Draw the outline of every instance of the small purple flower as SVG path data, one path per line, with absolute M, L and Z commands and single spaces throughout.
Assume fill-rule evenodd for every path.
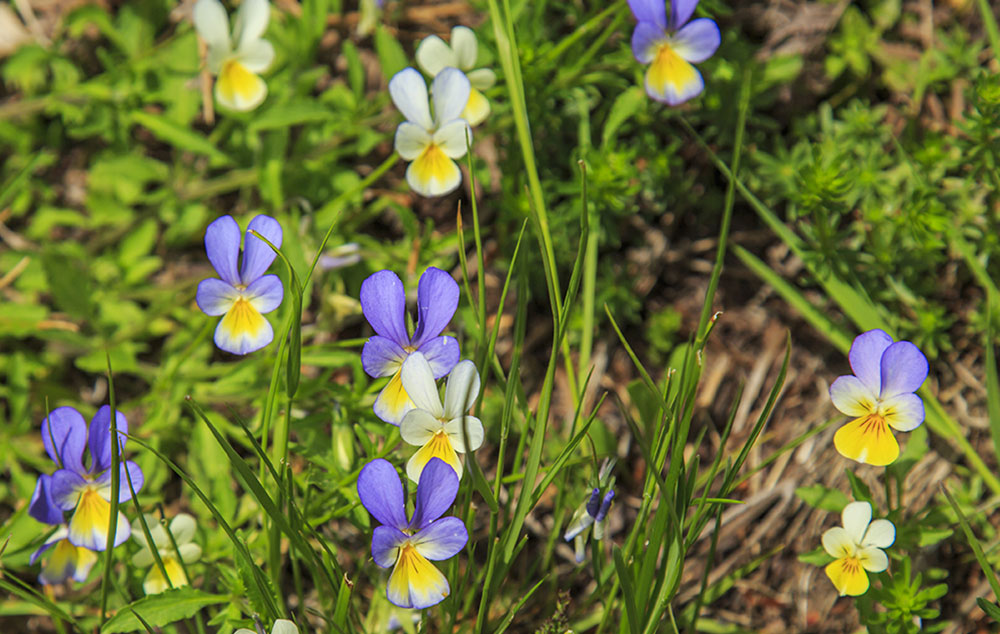
M 104 405 L 96 413 L 88 428 L 82 416 L 72 407 L 61 407 L 53 410 L 42 424 L 43 443 L 48 454 L 59 468 L 54 474 L 40 476 L 29 506 L 29 514 L 38 521 L 49 524 L 62 524 L 65 512 L 72 512 L 67 529 L 66 538 L 71 545 L 97 551 L 106 550 L 111 508 L 111 464 L 112 460 L 110 407 Z M 126 478 L 130 478 L 135 491 L 140 490 L 144 482 L 143 473 L 136 463 L 123 461 L 120 465 L 120 480 L 119 503 L 132 499 Z M 119 513 L 113 546 L 118 546 L 130 536 L 130 527 L 123 514 Z M 127 420 L 121 412 L 116 412 L 116 424 L 119 434 L 119 448 L 123 452 L 128 426 Z M 84 468 L 83 453 L 89 447 L 90 467 Z M 48 543 L 36 555 L 40 555 Z
M 432 458 L 423 470 L 417 488 L 414 514 L 409 520 L 406 516 L 406 505 L 402 485 L 394 467 L 384 459 L 373 460 L 362 469 L 358 477 L 357 488 L 362 504 L 381 525 L 374 529 L 371 550 L 375 563 L 382 568 L 393 567 L 387 586 L 387 598 L 397 607 L 422 609 L 435 605 L 449 595 L 450 587 L 446 578 L 429 560 L 446 560 L 457 554 L 469 540 L 464 522 L 454 516 L 440 517 L 452 505 L 458 490 L 458 478 L 453 469 L 440 459 Z
M 447 326 L 456 311 L 460 293 L 458 285 L 450 275 L 439 269 L 430 266 L 420 278 L 417 297 L 417 324 L 412 337 L 408 335 L 406 324 L 406 299 L 402 282 L 394 272 L 385 270 L 374 273 L 363 282 L 360 293 L 360 299 L 364 315 L 377 334 L 366 342 L 362 351 L 362 363 L 366 373 L 375 378 L 392 377 L 374 402 L 374 412 L 383 421 L 397 426 L 414 405 L 404 389 L 401 380 L 402 363 L 411 352 L 420 351 L 426 358 L 436 379 L 448 374 L 459 360 L 460 353 L 457 341 L 453 337 L 439 335 Z
M 922 401 L 915 393 L 927 377 L 929 368 L 926 358 L 913 343 L 906 341 L 893 342 L 892 338 L 882 330 L 876 329 L 864 333 L 855 338 L 849 353 L 849 361 L 854 374 L 841 376 L 830 386 L 830 396 L 836 408 L 854 419 L 837 430 L 834 439 L 835 448 L 845 457 L 876 466 L 891 464 L 899 456 L 899 447 L 889 427 L 899 431 L 912 431 L 924 421 L 925 413 Z
M 246 235 L 241 268 L 237 264 L 240 252 L 241 236 L 239 225 L 231 216 L 227 215 L 217 219 L 208 226 L 205 237 L 206 252 L 210 261 L 221 279 L 208 277 L 199 284 L 196 297 L 199 308 L 209 316 L 224 316 L 215 330 L 214 340 L 218 348 L 234 354 L 244 355 L 267 346 L 273 339 L 273 329 L 263 314 L 273 311 L 282 303 L 283 289 L 280 279 L 275 275 L 263 275 L 276 257 L 271 247 L 249 232 L 253 229 L 277 247 L 282 245 L 282 228 L 276 220 L 266 215 L 258 215 L 250 222 Z
M 707 60 L 714 54 L 721 42 L 721 36 L 717 23 L 705 17 L 689 21 L 694 12 L 699 0 L 671 0 L 669 22 L 664 0 L 629 0 L 630 7 L 638 22 L 632 36 L 632 48 L 635 58 L 642 64 L 652 63 L 645 74 L 645 84 L 647 93 L 652 99 L 676 106 L 700 94 L 705 86 L 699 71 L 691 64 Z
M 584 558 L 584 548 L 589 532 L 592 526 L 594 539 L 599 541 L 603 538 L 605 531 L 604 521 L 610 509 L 615 493 L 613 489 L 615 480 L 612 473 L 616 461 L 608 458 L 602 465 L 598 478 L 599 486 L 594 488 L 586 501 L 578 507 L 564 534 L 565 541 L 575 540 L 575 556 L 578 563 L 582 562 Z M 605 495 L 601 495 L 602 489 L 606 490 Z

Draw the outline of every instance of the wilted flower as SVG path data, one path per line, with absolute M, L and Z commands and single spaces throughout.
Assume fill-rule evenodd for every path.
M 111 418 L 109 406 L 103 406 L 97 411 L 88 428 L 81 414 L 72 407 L 61 407 L 52 411 L 42 424 L 42 438 L 47 453 L 59 468 L 51 475 L 40 476 L 29 506 L 29 514 L 42 523 L 61 524 L 64 520 L 63 512 L 73 512 L 68 523 L 66 538 L 74 546 L 99 551 L 106 550 L 111 516 L 112 472 Z M 121 460 L 119 503 L 132 499 L 126 478 L 130 478 L 135 491 L 140 490 L 144 482 L 143 472 L 134 462 Z M 113 546 L 118 546 L 129 538 L 130 531 L 125 516 L 119 512 Z M 122 412 L 116 412 L 116 425 L 119 436 L 119 449 L 123 452 L 129 425 Z M 83 467 L 84 451 L 89 448 L 90 468 Z M 88 559 L 85 553 L 72 554 L 80 563 Z M 70 558 L 71 553 L 64 548 L 61 554 Z
M 283 301 L 283 288 L 277 275 L 263 275 L 276 256 L 272 248 L 249 231 L 256 231 L 277 247 L 282 243 L 282 228 L 276 220 L 266 215 L 259 215 L 250 222 L 246 235 L 241 268 L 236 264 L 240 254 L 241 234 L 238 223 L 230 216 L 226 215 L 212 222 L 206 230 L 205 241 L 207 256 L 220 277 L 204 279 L 198 286 L 196 300 L 201 310 L 210 316 L 224 315 L 215 330 L 214 341 L 219 348 L 234 354 L 243 355 L 267 346 L 273 340 L 273 329 L 263 314 L 275 310 Z
M 440 458 L 453 468 L 460 480 L 464 467 L 457 454 L 476 450 L 482 445 L 484 438 L 483 423 L 477 418 L 466 414 L 477 398 L 480 390 L 480 379 L 473 361 L 460 361 L 449 373 L 443 405 L 430 364 L 421 352 L 412 352 L 402 364 L 401 377 L 403 388 L 415 405 L 405 416 L 400 425 L 400 436 L 409 444 L 421 447 L 407 462 L 407 476 L 417 483 L 425 466 L 433 458 Z
M 888 568 L 888 557 L 882 549 L 892 545 L 895 538 L 895 527 L 890 521 L 883 519 L 871 520 L 872 514 L 871 505 L 867 502 L 853 502 L 846 505 L 842 512 L 843 527 L 832 527 L 823 534 L 822 543 L 825 551 L 837 560 L 825 567 L 826 573 L 841 595 L 859 596 L 865 593 L 869 587 L 869 580 L 865 570 L 878 573 Z
M 144 518 L 169 580 L 165 579 L 155 559 L 137 518 L 132 525 L 132 538 L 142 547 L 132 558 L 132 564 L 139 568 L 151 567 L 144 581 L 143 588 L 147 595 L 160 593 L 170 588 L 183 586 L 189 583 L 182 564 L 194 563 L 200 558 L 202 551 L 200 546 L 192 542 L 197 527 L 195 519 L 191 515 L 180 513 L 170 522 L 168 535 L 162 524 L 152 515 L 146 514 Z
M 669 22 L 664 0 L 629 0 L 629 5 L 638 22 L 632 36 L 632 50 L 637 61 L 644 64 L 651 63 L 645 74 L 646 93 L 652 98 L 676 106 L 700 94 L 704 87 L 702 76 L 692 64 L 704 61 L 711 57 L 722 41 L 717 23 L 704 17 L 689 22 L 699 0 L 671 0 Z
M 426 358 L 436 379 L 450 372 L 459 359 L 458 342 L 453 337 L 439 335 L 446 328 L 457 308 L 460 293 L 458 285 L 448 273 L 430 266 L 420 278 L 417 295 L 417 324 L 412 337 L 407 334 L 406 319 L 406 299 L 402 282 L 394 272 L 385 270 L 374 273 L 362 283 L 360 297 L 363 313 L 377 334 L 364 343 L 361 360 L 366 373 L 375 378 L 392 377 L 374 402 L 374 412 L 383 421 L 398 425 L 413 405 L 401 382 L 401 371 L 403 362 L 411 352 L 420 351 Z
M 68 538 L 68 528 L 62 524 L 30 558 L 30 564 L 34 565 L 42 556 L 48 553 L 47 557 L 43 560 L 39 580 L 43 584 L 49 585 L 62 583 L 71 577 L 79 583 L 86 581 L 90 571 L 98 559 L 97 553 L 86 548 L 73 545 Z
M 324 270 L 330 270 L 342 268 L 355 264 L 361 261 L 360 246 L 356 243 L 347 243 L 330 250 L 319 259 L 319 267 Z
M 417 487 L 415 506 L 412 518 L 407 520 L 403 490 L 394 467 L 384 459 L 373 460 L 362 469 L 358 477 L 357 488 L 362 504 L 381 525 L 374 529 L 371 550 L 375 563 L 382 568 L 393 567 L 387 586 L 387 598 L 398 607 L 422 609 L 437 604 L 449 595 L 450 587 L 446 578 L 429 560 L 446 560 L 458 553 L 469 540 L 465 524 L 456 517 L 440 517 L 452 505 L 458 489 L 458 478 L 452 468 L 439 459 L 432 458 L 424 469 Z
M 862 334 L 855 338 L 849 353 L 849 361 L 854 374 L 838 377 L 830 387 L 831 400 L 839 411 L 855 418 L 837 431 L 834 438 L 835 447 L 845 457 L 864 463 L 880 466 L 891 464 L 898 456 L 900 447 L 888 427 L 901 431 L 911 431 L 923 422 L 925 414 L 922 400 L 914 393 L 928 376 L 928 363 L 926 358 L 915 345 L 907 341 L 894 342 L 884 331 L 876 329 Z
M 431 77 L 435 77 L 448 66 L 464 71 L 470 83 L 470 92 L 468 100 L 460 116 L 473 126 L 480 124 L 490 113 L 490 103 L 482 93 L 495 85 L 496 77 L 494 71 L 488 68 L 475 69 L 478 51 L 477 39 L 474 30 L 464 26 L 455 26 L 451 32 L 451 45 L 446 44 L 438 35 L 430 35 L 421 42 L 416 51 L 416 60 L 421 69 Z
M 407 119 L 398 126 L 395 137 L 395 149 L 403 159 L 411 162 L 406 171 L 406 179 L 412 189 L 423 196 L 441 196 L 459 188 L 462 176 L 459 167 L 454 160 L 463 157 L 467 150 L 467 136 L 471 143 L 471 132 L 467 121 L 460 116 L 468 102 L 471 88 L 469 80 L 459 69 L 448 67 L 435 76 L 432 87 L 434 108 L 433 119 L 431 114 L 427 86 L 423 77 L 416 69 L 407 68 L 397 73 L 389 82 L 389 91 L 395 105 Z
M 590 529 L 593 528 L 593 538 L 598 541 L 602 539 L 605 533 L 604 521 L 615 496 L 613 488 L 615 479 L 611 475 L 615 462 L 612 458 L 603 462 L 598 481 L 599 487 L 594 488 L 586 501 L 577 508 L 564 534 L 565 541 L 574 540 L 575 557 L 578 564 L 584 560 L 584 548 Z M 602 488 L 607 491 L 602 497 L 601 492 Z
M 272 45 L 261 37 L 266 30 L 269 19 L 270 8 L 267 0 L 243 0 L 237 12 L 231 36 L 228 15 L 219 0 L 198 0 L 193 11 L 193 19 L 196 30 L 208 46 L 207 64 L 209 71 L 218 76 L 215 88 L 215 96 L 219 103 L 228 108 L 238 111 L 247 111 L 256 108 L 267 96 L 267 84 L 256 74 L 266 71 L 274 60 L 274 50 Z

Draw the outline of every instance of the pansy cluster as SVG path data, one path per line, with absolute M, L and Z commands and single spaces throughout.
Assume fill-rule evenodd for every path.
M 923 401 L 916 393 L 927 377 L 929 369 L 927 359 L 912 342 L 896 341 L 880 328 L 856 336 L 848 355 L 853 374 L 838 377 L 830 387 L 831 400 L 838 410 L 853 419 L 838 430 L 834 437 L 834 446 L 843 456 L 862 464 L 887 466 L 896 460 L 901 450 L 891 430 L 912 431 L 924 421 Z M 870 586 L 867 572 L 882 572 L 888 568 L 889 561 L 885 550 L 895 542 L 895 526 L 887 519 L 872 520 L 872 506 L 867 500 L 847 503 L 842 512 L 842 526 L 828 529 L 822 536 L 823 549 L 835 560 L 825 567 L 825 572 L 841 595 L 862 596 Z

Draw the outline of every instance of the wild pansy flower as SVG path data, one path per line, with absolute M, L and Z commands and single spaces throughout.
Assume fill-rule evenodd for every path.
M 720 45 L 721 37 L 717 24 L 711 19 L 699 18 L 689 22 L 699 0 L 671 0 L 669 21 L 664 0 L 629 0 L 630 7 L 638 22 L 632 36 L 632 48 L 635 58 L 642 64 L 650 64 L 645 75 L 645 85 L 647 93 L 651 98 L 676 106 L 698 95 L 704 89 L 704 82 L 699 72 L 692 64 L 704 61 L 711 57 Z
M 429 560 L 446 560 L 458 553 L 469 540 L 465 524 L 456 517 L 440 517 L 452 504 L 457 493 L 459 482 L 454 470 L 440 459 L 432 459 L 424 469 L 417 487 L 413 518 L 407 519 L 403 489 L 394 467 L 385 459 L 376 459 L 366 465 L 358 475 L 357 488 L 362 504 L 381 525 L 374 529 L 371 549 L 374 562 L 382 568 L 393 568 L 387 586 L 387 599 L 398 607 L 422 609 L 435 605 L 449 595 L 450 587 L 446 578 Z
M 492 88 L 496 81 L 496 76 L 493 70 L 486 68 L 473 69 L 476 63 L 478 51 L 477 39 L 473 30 L 464 26 L 455 26 L 451 32 L 451 45 L 446 44 L 438 35 L 431 35 L 424 39 L 417 48 L 415 56 L 418 64 L 423 71 L 432 77 L 436 77 L 441 71 L 448 67 L 453 67 L 465 72 L 470 84 L 470 92 L 468 100 L 460 116 L 472 126 L 478 125 L 486 119 L 490 112 L 490 104 L 482 92 Z
M 218 348 L 234 354 L 243 355 L 267 346 L 273 340 L 273 329 L 263 314 L 275 310 L 283 301 L 283 288 L 277 275 L 263 275 L 276 256 L 272 248 L 249 231 L 256 231 L 277 247 L 282 245 L 282 228 L 276 220 L 266 215 L 257 215 L 249 224 L 246 235 L 241 268 L 236 264 L 240 254 L 241 234 L 238 223 L 227 214 L 212 222 L 206 230 L 205 241 L 207 255 L 220 278 L 208 278 L 199 283 L 195 300 L 201 310 L 210 316 L 225 315 L 215 330 L 214 340 Z
M 475 364 L 468 360 L 459 362 L 448 375 L 443 405 L 440 397 L 431 366 L 422 352 L 413 352 L 402 364 L 401 377 L 403 388 L 415 405 L 405 416 L 400 425 L 400 435 L 405 442 L 420 447 L 407 463 L 407 475 L 414 482 L 418 482 L 425 467 L 431 459 L 438 458 L 450 465 L 460 480 L 464 468 L 457 454 L 477 450 L 484 441 L 484 428 L 480 419 L 466 414 L 479 396 L 480 380 Z
M 884 331 L 876 329 L 862 334 L 855 338 L 849 353 L 849 361 L 854 374 L 838 377 L 830 387 L 831 399 L 838 410 L 855 419 L 838 429 L 834 438 L 835 447 L 844 456 L 862 463 L 880 466 L 889 465 L 899 456 L 899 446 L 889 428 L 910 432 L 922 423 L 925 415 L 922 400 L 914 393 L 928 376 L 928 361 L 914 344 L 907 341 L 894 342 Z
M 292 621 L 285 619 L 277 619 L 274 624 L 270 634 L 299 634 L 299 631 L 297 627 Z M 261 624 L 257 622 L 258 631 L 251 630 L 246 628 L 241 628 L 235 631 L 234 634 L 259 634 L 264 631 Z
M 210 72 L 218 77 L 215 87 L 215 97 L 221 105 L 236 111 L 247 111 L 256 108 L 267 96 L 267 84 L 256 74 L 267 71 L 274 58 L 274 47 L 261 37 L 267 28 L 270 10 L 267 0 L 243 0 L 238 9 L 231 36 L 228 15 L 219 0 L 198 0 L 193 10 L 193 19 L 196 30 L 208 47 L 207 65 Z
M 374 273 L 362 283 L 360 298 L 363 314 L 377 334 L 368 339 L 363 348 L 361 360 L 366 373 L 375 378 L 393 377 L 376 398 L 373 412 L 384 421 L 398 426 L 413 404 L 403 387 L 401 379 L 402 364 L 409 354 L 418 351 L 422 353 L 431 367 L 434 378 L 440 378 L 452 370 L 459 358 L 458 342 L 452 337 L 439 335 L 446 328 L 457 308 L 460 293 L 458 285 L 448 273 L 430 266 L 419 279 L 417 298 L 417 324 L 412 336 L 407 335 L 406 318 L 406 298 L 402 282 L 395 273 L 385 270 Z
M 192 542 L 197 526 L 195 519 L 190 515 L 182 513 L 175 516 L 169 525 L 169 535 L 160 522 L 152 514 L 145 514 L 144 518 L 169 580 L 165 579 L 154 557 L 138 519 L 132 523 L 132 538 L 142 547 L 132 558 L 132 564 L 139 568 L 151 567 L 144 581 L 143 588 L 147 595 L 160 593 L 170 588 L 183 586 L 189 583 L 182 564 L 196 563 L 203 551 L 199 545 Z
M 81 583 L 86 581 L 90 571 L 98 559 L 97 553 L 84 547 L 74 546 L 68 539 L 68 528 L 62 524 L 30 558 L 30 564 L 34 565 L 44 554 L 49 553 L 42 562 L 42 567 L 38 578 L 40 583 L 48 585 L 59 584 L 71 578 Z
M 590 529 L 593 528 L 593 536 L 595 540 L 600 541 L 605 533 L 604 521 L 607 515 L 615 495 L 613 488 L 615 479 L 611 475 L 615 462 L 612 458 L 605 461 L 600 472 L 598 486 L 594 488 L 586 501 L 577 508 L 564 534 L 565 541 L 574 541 L 575 558 L 578 564 L 584 560 L 584 548 Z M 602 489 L 606 490 L 605 495 L 601 495 Z
M 861 501 L 847 504 L 842 512 L 843 527 L 838 526 L 828 529 L 822 536 L 823 548 L 836 560 L 826 566 L 825 572 L 837 589 L 841 596 L 847 595 L 856 596 L 864 594 L 869 589 L 869 580 L 865 570 L 876 573 L 886 570 L 888 566 L 888 557 L 882 549 L 892 545 L 895 538 L 895 527 L 890 521 L 883 519 L 872 520 L 872 511 L 870 503 Z
M 104 406 L 97 411 L 88 428 L 82 416 L 73 407 L 61 407 L 52 411 L 42 424 L 42 438 L 47 453 L 59 468 L 50 476 L 40 476 L 29 507 L 29 514 L 40 522 L 55 524 L 63 522 L 63 512 L 73 512 L 68 524 L 66 539 L 74 546 L 97 551 L 106 550 L 110 516 L 112 446 L 110 407 Z M 133 490 L 140 491 L 144 481 L 143 473 L 136 463 L 123 460 L 120 464 L 119 504 L 132 498 L 127 479 L 131 479 Z M 130 529 L 124 515 L 119 512 L 116 531 L 112 546 L 118 546 L 129 538 Z M 123 452 L 128 426 L 127 420 L 121 412 L 116 412 L 116 424 L 119 435 L 119 449 Z M 83 457 L 85 449 L 89 449 L 90 467 L 84 468 Z M 77 563 L 87 555 L 75 553 Z M 69 557 L 70 553 L 64 548 L 62 555 Z
M 459 188 L 462 176 L 459 167 L 454 160 L 463 157 L 467 150 L 467 136 L 471 143 L 471 132 L 467 121 L 460 117 L 468 102 L 471 89 L 470 81 L 460 70 L 450 67 L 441 70 L 434 78 L 432 86 L 434 110 L 432 118 L 429 102 L 427 86 L 423 77 L 416 69 L 409 67 L 397 73 L 389 82 L 389 91 L 395 105 L 407 119 L 398 126 L 395 137 L 395 149 L 403 159 L 411 162 L 406 171 L 406 179 L 412 189 L 423 196 L 441 196 Z

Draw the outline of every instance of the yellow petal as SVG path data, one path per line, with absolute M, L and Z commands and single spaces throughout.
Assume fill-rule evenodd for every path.
M 486 119 L 490 112 L 490 105 L 488 99 L 478 90 L 473 87 L 470 91 L 469 99 L 461 115 L 471 126 L 476 126 Z
M 694 66 L 677 55 L 669 44 L 665 43 L 660 46 L 656 57 L 647 71 L 646 76 L 646 83 L 647 91 L 656 98 L 672 105 L 677 105 L 699 94 L 703 88 L 704 84 L 701 76 Z
M 407 181 L 413 190 L 424 196 L 440 196 L 451 192 L 461 184 L 461 172 L 457 164 L 442 151 L 436 144 L 430 143 L 421 155 L 411 163 L 407 170 Z
M 408 542 L 401 549 L 387 585 L 387 596 L 392 603 L 400 607 L 421 609 L 435 605 L 447 597 L 450 592 L 450 587 L 444 575 Z
M 143 586 L 146 595 L 162 593 L 171 587 L 164 578 L 158 566 L 154 564 L 152 568 L 146 577 Z M 175 557 L 162 557 L 163 564 L 169 578 L 170 582 L 174 588 L 189 584 L 183 568 Z
M 398 426 L 406 413 L 413 409 L 413 403 L 403 387 L 401 376 L 401 365 L 387 384 L 379 394 L 374 404 L 374 410 L 377 416 L 384 421 Z
M 273 330 L 269 323 L 251 303 L 240 296 L 220 322 L 215 332 L 215 342 L 218 347 L 234 354 L 242 355 L 263 348 L 273 340 Z
M 107 548 L 107 534 L 110 522 L 111 504 L 101 496 L 93 485 L 88 485 L 82 489 L 73 515 L 68 526 L 68 538 L 73 545 L 101 552 Z M 113 546 L 119 545 L 129 537 L 130 527 L 124 515 L 119 512 L 116 528 L 116 535 Z
M 858 418 L 841 427 L 835 434 L 834 443 L 837 450 L 844 456 L 851 459 L 876 466 L 883 466 L 891 463 L 899 456 L 899 448 L 898 444 L 884 419 L 880 416 L 872 414 L 867 416 Z
M 825 572 L 841 595 L 859 596 L 865 593 L 869 587 L 869 580 L 859 560 L 854 558 L 841 558 L 826 566 Z
M 413 482 L 419 482 L 420 475 L 429 460 L 436 457 L 450 465 L 460 479 L 463 471 L 462 464 L 447 433 L 443 430 L 434 434 L 432 438 L 425 443 L 423 447 L 416 452 L 407 463 L 407 474 Z
M 216 96 L 221 104 L 233 110 L 244 111 L 253 109 L 263 101 L 267 93 L 267 86 L 260 77 L 246 69 L 239 61 L 231 59 L 223 63 L 216 88 Z

